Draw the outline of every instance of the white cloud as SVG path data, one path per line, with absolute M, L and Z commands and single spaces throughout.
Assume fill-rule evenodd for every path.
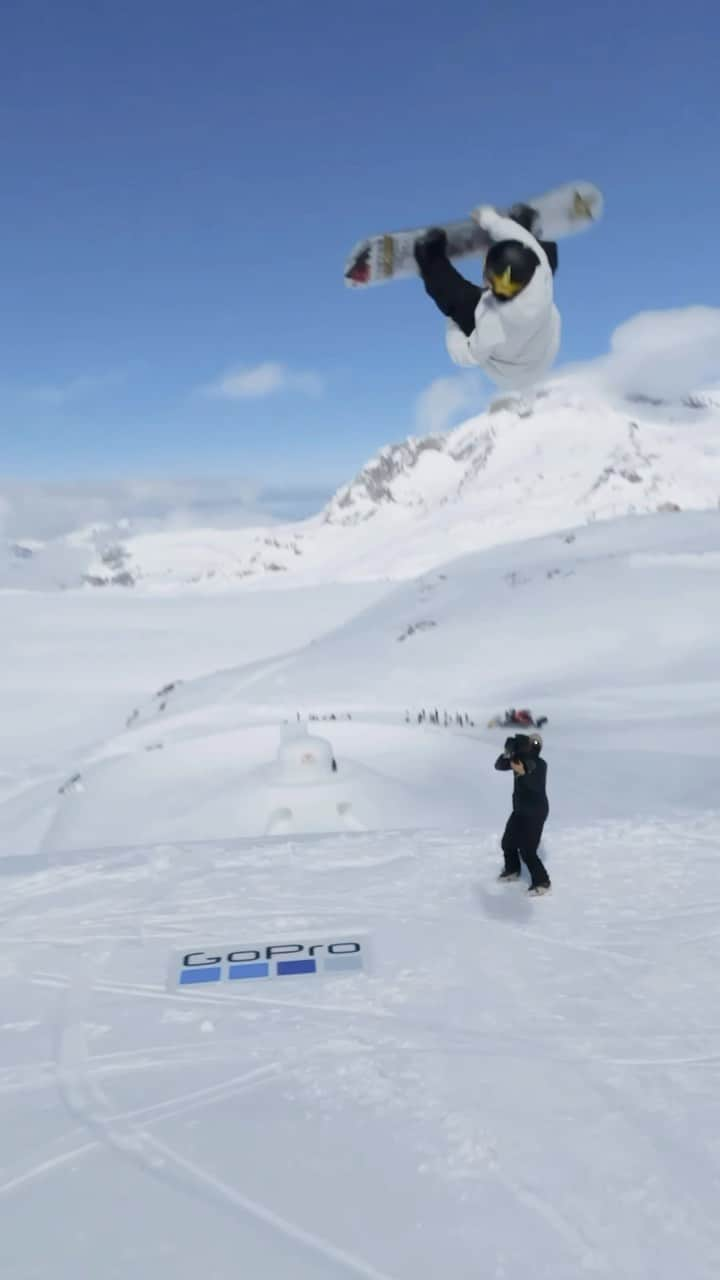
M 687 308 L 639 313 L 618 327 L 611 336 L 609 353 L 585 364 L 568 366 L 559 373 L 560 378 L 578 379 L 608 394 L 634 394 L 668 400 L 682 398 L 692 391 L 719 385 L 720 381 L 720 308 L 695 306 Z
M 415 416 L 416 431 L 422 435 L 443 433 L 462 419 L 481 412 L 487 405 L 490 395 L 487 383 L 483 383 L 482 374 L 470 372 L 435 379 L 419 396 L 416 403 Z
M 306 371 L 294 371 L 279 362 L 265 362 L 253 367 L 229 370 L 217 380 L 204 388 L 205 394 L 215 398 L 232 400 L 264 398 L 282 392 L 296 392 L 313 396 L 320 396 L 324 389 L 324 382 L 321 376 L 315 373 Z
M 694 306 L 686 308 L 639 313 L 620 325 L 611 335 L 608 353 L 589 361 L 560 367 L 548 381 L 575 384 L 581 389 L 597 393 L 610 399 L 638 396 L 652 400 L 679 401 L 692 392 L 720 389 L 720 308 Z M 419 396 L 416 405 L 416 431 L 421 434 L 442 433 L 462 419 L 477 413 L 487 406 L 494 393 L 481 374 L 471 371 L 436 379 Z
M 28 388 L 23 394 L 33 402 L 54 406 L 62 406 L 120 385 L 126 379 L 123 373 L 107 373 L 95 375 L 80 375 L 58 384 L 41 384 Z
M 58 482 L 4 481 L 0 487 L 0 538 L 14 542 L 50 540 L 92 526 L 102 530 L 101 539 L 105 541 L 135 533 L 195 528 L 236 528 L 250 525 L 269 526 L 279 519 L 301 518 L 318 510 L 331 494 L 325 490 L 303 484 L 265 489 L 247 480 L 219 478 L 166 479 L 149 477 L 106 481 Z

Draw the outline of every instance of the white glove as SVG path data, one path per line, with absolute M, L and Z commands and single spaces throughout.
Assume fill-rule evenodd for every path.
M 472 210 L 471 217 L 481 228 L 486 229 L 486 219 L 488 215 L 492 218 L 497 216 L 497 211 L 492 205 L 484 204 L 476 207 Z

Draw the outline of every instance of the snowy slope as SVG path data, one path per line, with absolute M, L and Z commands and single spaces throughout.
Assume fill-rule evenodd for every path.
M 387 833 L 273 843 L 168 844 L 49 864 L 3 882 L 0 970 L 3 997 L 1 1090 L 0 1269 L 9 1280 L 102 1278 L 106 1280 L 234 1280 L 240 1273 L 280 1280 L 435 1280 L 439 1277 L 568 1280 L 580 1277 L 715 1280 L 720 1264 L 718 1035 L 714 1017 L 718 947 L 718 813 L 672 819 L 659 801 L 656 819 L 553 828 L 548 857 L 556 893 L 532 905 L 517 884 L 498 894 L 489 887 L 498 861 L 491 832 L 482 827 L 468 836 Z M 227 990 L 207 985 L 178 992 L 165 989 L 168 958 L 174 948 L 349 933 L 369 929 L 376 957 L 373 973 L 324 981 L 299 976 Z
M 499 735 L 484 728 L 490 715 L 508 705 L 530 705 L 550 716 L 548 738 L 567 789 L 566 816 L 609 816 L 631 797 L 631 813 L 653 814 L 657 796 L 657 753 L 674 762 L 662 786 L 667 805 L 701 807 L 707 799 L 707 771 L 697 760 L 713 757 L 720 745 L 715 706 L 720 685 L 717 655 L 720 644 L 720 513 L 673 513 L 605 522 L 464 557 L 387 593 L 380 601 L 285 653 L 274 635 L 275 655 L 194 680 L 173 681 L 130 711 L 125 729 L 87 751 L 78 751 L 36 784 L 22 786 L 0 804 L 0 848 L 17 853 L 66 848 L 87 849 L 143 841 L 423 826 L 459 829 L 475 821 L 477 806 L 499 823 L 505 801 L 489 773 Z M 337 775 L 288 779 L 277 766 L 283 743 L 307 727 L 327 740 L 340 765 Z M 406 713 L 434 707 L 470 713 L 475 726 L 447 731 L 405 723 Z M 292 612 L 315 597 L 301 590 L 282 597 Z M 599 767 L 606 781 L 600 788 L 594 780 Z M 616 789 L 627 776 L 633 787 Z M 308 722 L 312 714 L 334 719 Z
M 0 560 L 0 585 L 42 586 L 85 580 L 96 585 L 171 589 L 188 584 L 216 591 L 250 583 L 271 587 L 342 581 L 412 578 L 459 554 L 623 514 L 716 507 L 720 498 L 720 411 L 716 397 L 706 394 L 665 402 L 643 396 L 608 398 L 578 378 L 566 377 L 544 388 L 531 404 L 501 399 L 488 411 L 444 435 L 430 435 L 383 448 L 348 485 L 341 488 L 322 513 L 308 520 L 270 528 L 200 529 L 129 536 L 120 529 L 116 538 L 92 528 L 23 556 L 12 546 Z
M 13 592 L 2 595 L 3 625 L 0 631 L 0 704 L 4 731 L 0 736 L 0 794 L 3 770 L 18 778 L 69 767 L 92 742 L 122 728 L 134 704 L 179 679 L 195 678 L 207 671 L 285 654 L 289 642 L 301 646 L 357 613 L 385 594 L 383 585 L 366 583 L 307 589 L 301 595 L 281 591 L 254 593 L 251 601 L 241 592 L 205 597 L 200 608 L 179 594 L 144 596 L 134 593 L 74 592 Z
M 270 1280 L 478 1280 L 619 1280 L 715 1280 L 720 1264 L 716 977 L 720 955 L 720 809 L 717 802 L 720 513 L 711 510 L 609 520 L 461 557 L 381 595 L 355 588 L 333 605 L 336 587 L 239 593 L 240 611 L 194 594 L 14 596 L 6 630 L 5 716 L 7 797 L 0 807 L 0 1274 L 10 1280 L 235 1280 L 242 1274 Z M 484 728 L 488 713 L 527 702 L 551 716 L 545 735 L 552 812 L 542 850 L 554 883 L 551 897 L 528 900 L 525 883 L 497 888 L 498 838 L 509 807 L 510 781 L 491 767 L 505 732 Z M 175 949 L 348 935 L 369 933 L 374 963 L 368 974 L 169 989 L 168 962 Z M 406 712 L 434 704 L 471 713 L 476 725 L 453 729 L 405 723 Z M 156 675 L 173 659 L 162 693 L 133 701 L 141 673 Z M 41 770 L 36 752 L 49 707 L 55 708 Z M 84 639 L 73 667 L 67 664 L 78 616 Z M 117 703 L 125 693 L 128 727 L 116 731 Z M 111 712 L 102 742 L 96 719 L 106 699 Z M 123 599 L 132 630 L 108 604 Z M 17 701 L 11 699 L 13 670 L 23 677 Z

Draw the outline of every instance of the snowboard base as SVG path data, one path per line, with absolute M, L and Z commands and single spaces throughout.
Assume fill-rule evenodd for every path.
M 419 272 L 414 256 L 414 243 L 430 226 L 380 234 L 359 242 L 353 249 L 345 268 L 345 284 L 352 288 L 363 288 L 397 279 L 417 276 Z M 603 209 L 603 195 L 596 186 L 585 181 L 566 184 L 524 202 L 538 212 L 532 233 L 539 239 L 556 241 L 585 230 L 601 217 Z M 451 222 L 430 224 L 443 227 L 448 237 L 448 256 L 455 260 L 485 253 L 491 243 L 487 234 L 471 217 Z

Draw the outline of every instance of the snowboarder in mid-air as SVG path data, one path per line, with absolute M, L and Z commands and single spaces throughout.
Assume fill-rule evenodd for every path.
M 513 811 L 506 825 L 501 842 L 505 865 L 498 878 L 501 883 L 520 879 L 521 858 L 530 872 L 531 882 L 528 892 L 535 897 L 550 891 L 551 884 L 547 871 L 538 854 L 538 849 L 549 808 L 546 790 L 547 764 L 541 757 L 542 737 L 536 733 L 531 736 L 520 734 L 507 738 L 504 750 L 495 762 L 495 770 L 514 772 Z
M 447 253 L 447 234 L 443 228 L 432 228 L 417 238 L 413 252 L 427 293 L 448 320 L 446 345 L 453 362 L 464 367 L 480 366 L 501 388 L 518 389 L 531 386 L 549 370 L 559 350 L 561 323 L 553 298 L 553 277 L 559 261 L 556 242 L 538 240 L 531 232 L 536 213 L 529 205 L 517 204 L 504 217 L 490 206 L 479 206 L 471 215 L 491 241 L 484 262 L 484 283 L 482 287 L 465 279 L 450 262 Z

